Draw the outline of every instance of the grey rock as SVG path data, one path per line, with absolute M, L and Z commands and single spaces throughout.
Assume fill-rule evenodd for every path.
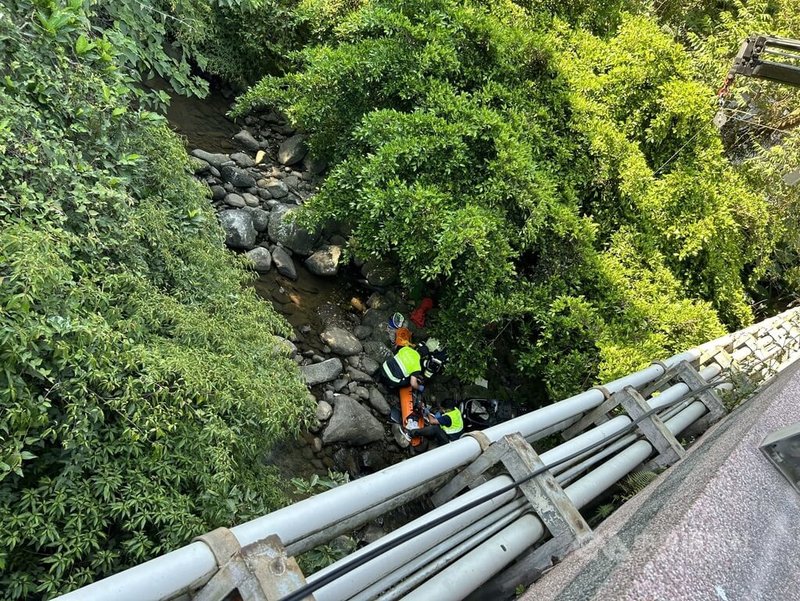
M 311 358 L 313 362 L 318 363 L 323 362 L 326 358 L 318 354 L 313 354 Z
M 231 162 L 231 160 L 228 155 L 217 153 L 210 153 L 200 149 L 193 149 L 190 154 L 195 157 L 207 162 L 212 166 L 218 169 Z
M 347 363 L 348 363 L 350 367 L 357 367 L 359 363 L 359 357 L 354 355 L 347 357 Z
M 270 239 L 301 255 L 309 255 L 315 250 L 320 234 L 312 233 L 295 223 L 294 217 L 297 207 L 291 207 L 287 205 L 280 205 L 271 212 L 268 230 Z
M 328 402 L 324 401 L 320 401 L 317 406 L 315 417 L 320 421 L 325 421 L 329 419 L 333 413 L 333 408 Z
M 333 358 L 322 362 L 306 366 L 301 366 L 300 370 L 308 386 L 312 386 L 334 380 L 342 373 L 342 366 L 341 361 L 337 358 Z
M 225 196 L 224 201 L 227 205 L 237 208 L 242 208 L 246 206 L 246 203 L 244 199 L 240 194 L 230 193 Z
M 274 125 L 279 124 L 285 123 L 285 118 L 279 114 L 273 111 L 271 111 L 262 117 L 265 123 Z
M 359 385 L 355 382 L 350 382 L 348 383 L 347 388 L 350 393 L 355 393 L 355 391 L 358 386 Z
M 292 189 L 296 189 L 299 185 L 300 181 L 298 177 L 294 175 L 288 175 L 283 181 L 288 188 Z
M 367 374 L 372 375 L 376 373 L 380 367 L 379 363 L 367 356 L 363 356 L 361 360 L 360 366 L 363 371 Z
M 207 161 L 200 159 L 196 157 L 190 157 L 190 163 L 192 167 L 194 175 L 199 175 L 210 171 L 211 166 Z
M 295 281 L 297 278 L 297 272 L 292 258 L 282 247 L 276 247 L 272 253 L 272 258 L 279 273 L 284 276 Z
M 372 328 L 364 325 L 359 325 L 354 329 L 354 333 L 359 340 L 364 340 L 369 337 L 372 332 Z
M 362 315 L 362 325 L 369 327 L 372 329 L 379 327 L 383 329 L 384 333 L 386 333 L 386 327 L 392 312 L 388 310 L 370 308 Z
M 230 154 L 230 158 L 234 161 L 241 167 L 245 168 L 254 167 L 256 163 L 253 158 L 248 155 L 244 153 L 239 152 L 239 153 Z
M 270 252 L 266 248 L 260 247 L 256 247 L 246 253 L 246 257 L 251 260 L 256 271 L 261 272 L 267 272 L 271 269 L 272 259 Z
M 276 125 L 273 129 L 280 134 L 286 136 L 290 136 L 295 133 L 296 130 L 292 127 L 288 125 L 282 124 L 284 125 Z
M 250 132 L 246 130 L 242 130 L 233 137 L 236 142 L 240 144 L 244 148 L 254 152 L 259 150 L 260 146 L 258 141 L 254 138 Z
M 355 336 L 345 329 L 338 327 L 329 327 L 319 336 L 323 343 L 329 346 L 334 353 L 344 356 L 356 355 L 362 352 L 362 344 Z
M 218 218 L 226 236 L 225 242 L 229 247 L 247 249 L 252 248 L 255 244 L 257 234 L 251 216 L 247 212 L 236 210 L 226 210 L 219 213 Z
M 287 339 L 279 336 L 275 336 L 276 342 L 273 347 L 276 353 L 283 355 L 288 356 L 294 355 L 297 351 L 296 345 Z
M 368 261 L 362 268 L 362 273 L 367 280 L 371 285 L 383 287 L 388 286 L 396 282 L 398 277 L 398 272 L 395 266 L 385 261 Z
M 318 437 L 314 437 L 311 444 L 312 450 L 316 453 L 318 453 L 322 451 L 323 445 L 322 440 Z
M 247 172 L 231 165 L 228 165 L 221 168 L 220 171 L 222 178 L 227 182 L 238 188 L 247 188 L 254 187 L 256 184 L 254 177 Z
M 248 192 L 245 192 L 240 195 L 244 200 L 247 206 L 255 208 L 260 206 L 260 201 L 258 197 Z
M 303 160 L 303 169 L 313 175 L 319 175 L 323 173 L 327 167 L 327 161 L 321 159 L 313 158 L 310 154 L 306 154 Z
M 341 246 L 324 246 L 306 259 L 305 264 L 308 270 L 312 273 L 319 276 L 335 276 L 338 272 L 339 262 L 342 252 Z
M 278 153 L 278 160 L 281 164 L 290 165 L 297 163 L 303 159 L 307 153 L 307 148 L 305 142 L 305 136 L 301 135 L 296 135 L 287 139 L 280 145 Z
M 279 180 L 269 180 L 263 188 L 270 194 L 272 198 L 277 199 L 285 198 L 289 194 L 289 190 L 287 186 L 283 181 Z
M 360 398 L 364 400 L 368 400 L 369 398 L 369 393 L 368 389 L 362 386 L 356 386 L 354 390 L 354 393 Z
M 351 379 L 357 382 L 364 383 L 373 383 L 373 378 L 369 375 L 359 370 L 352 367 L 348 367 L 347 371 Z
M 385 298 L 380 294 L 374 291 L 370 296 L 367 301 L 367 305 L 369 308 L 378 310 L 382 309 L 386 309 L 388 304 Z
M 347 240 L 342 236 L 338 234 L 335 234 L 330 237 L 330 244 L 343 247 L 347 244 Z
M 255 230 L 258 232 L 265 232 L 268 228 L 270 213 L 260 208 L 252 207 L 245 207 L 244 211 L 248 212 L 251 216 Z
M 210 187 L 212 195 L 212 200 L 218 201 L 224 199 L 227 193 L 223 186 L 217 185 L 213 185 Z
M 391 407 L 381 392 L 375 388 L 371 388 L 369 392 L 369 403 L 380 415 L 389 415 L 391 411 Z
M 311 326 L 307 324 L 304 324 L 300 329 L 301 333 L 306 334 L 310 333 L 312 330 Z
M 337 378 L 333 383 L 333 387 L 334 391 L 339 392 L 346 387 L 349 381 L 348 379 L 344 378 Z
M 334 411 L 327 427 L 323 433 L 322 439 L 325 444 L 337 442 L 342 442 L 354 445 L 363 445 L 382 440 L 384 436 L 384 430 L 382 424 L 364 407 L 352 398 L 345 396 L 338 396 L 334 407 Z
M 378 363 L 381 364 L 392 356 L 392 352 L 384 343 L 372 340 L 370 340 L 363 343 L 365 354 Z

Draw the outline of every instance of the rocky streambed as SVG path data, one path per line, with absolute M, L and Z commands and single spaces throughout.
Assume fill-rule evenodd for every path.
M 196 176 L 207 184 L 230 250 L 246 254 L 259 276 L 254 288 L 290 321 L 295 336 L 278 342 L 297 364 L 318 404 L 315 424 L 296 441 L 287 441 L 275 448 L 269 459 L 288 476 L 326 474 L 328 469 L 349 473 L 352 478 L 377 470 L 407 457 L 407 441 L 388 420 L 391 408 L 399 400 L 376 380 L 381 363 L 391 355 L 387 324 L 390 316 L 398 311 L 408 316 L 413 307 L 393 286 L 398 278 L 395 268 L 386 262 L 344 262 L 343 251 L 349 231 L 339 224 L 331 224 L 313 233 L 297 225 L 293 219 L 299 207 L 319 189 L 326 166 L 308 155 L 304 136 L 295 132 L 278 114 L 246 117 L 243 129 L 233 136 L 234 152 L 212 152 L 199 148 L 191 150 Z M 441 377 L 430 388 L 430 401 L 469 393 L 453 378 Z M 411 325 L 415 341 L 425 339 L 425 331 Z

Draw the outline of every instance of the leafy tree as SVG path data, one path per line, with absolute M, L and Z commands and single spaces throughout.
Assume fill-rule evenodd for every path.
M 399 2 L 372 2 L 347 15 L 334 30 L 332 40 L 303 49 L 296 72 L 264 79 L 241 98 L 238 112 L 278 104 L 309 136 L 314 151 L 333 160 L 334 167 L 320 194 L 307 204 L 304 219 L 311 225 L 334 219 L 352 224 L 351 250 L 363 257 L 395 256 L 404 285 L 436 290 L 441 304 L 434 329 L 448 340 L 457 371 L 467 376 L 484 370 L 493 344 L 511 349 L 518 368 L 544 384 L 552 399 L 586 387 L 599 374 L 609 377 L 722 332 L 715 310 L 732 327 L 752 319 L 747 296 L 748 279 L 762 273 L 771 248 L 765 204 L 728 165 L 712 121 L 712 90 L 696 81 L 688 53 L 647 17 L 615 14 L 619 27 L 596 27 L 614 34 L 604 39 L 582 28 L 586 11 L 530 4 L 409 0 Z M 663 303 L 645 300 L 659 290 Z
M 99 35 L 81 1 L 65 5 L 6 2 L 0 11 L 0 52 L 6 59 L 0 93 L 0 471 L 0 593 L 3 599 L 48 598 L 182 545 L 203 531 L 260 515 L 284 502 L 279 481 L 262 457 L 272 441 L 301 427 L 313 406 L 292 362 L 278 350 L 275 334 L 288 334 L 288 325 L 246 287 L 250 277 L 222 245 L 222 235 L 200 184 L 194 181 L 183 146 L 157 115 L 138 109 L 129 73 L 118 66 L 117 35 Z

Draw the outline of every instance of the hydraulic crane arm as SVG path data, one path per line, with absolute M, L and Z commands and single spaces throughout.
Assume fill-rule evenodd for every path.
M 726 79 L 726 85 L 737 75 L 759 78 L 800 87 L 800 40 L 796 40 L 766 36 L 751 36 L 743 42 Z

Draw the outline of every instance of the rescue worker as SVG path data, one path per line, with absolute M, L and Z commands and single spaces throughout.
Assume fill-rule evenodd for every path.
M 464 429 L 464 424 L 463 417 L 456 401 L 454 400 L 445 400 L 437 412 L 427 414 L 427 419 L 429 425 L 422 428 L 409 430 L 408 433 L 411 437 L 422 436 L 433 440 L 440 444 L 446 444 L 460 437 Z
M 381 374 L 382 378 L 387 385 L 392 388 L 402 388 L 410 385 L 412 389 L 420 392 L 424 392 L 424 382 L 422 362 L 422 358 L 419 352 L 410 346 L 404 346 L 399 348 L 395 355 L 383 363 L 381 370 Z

